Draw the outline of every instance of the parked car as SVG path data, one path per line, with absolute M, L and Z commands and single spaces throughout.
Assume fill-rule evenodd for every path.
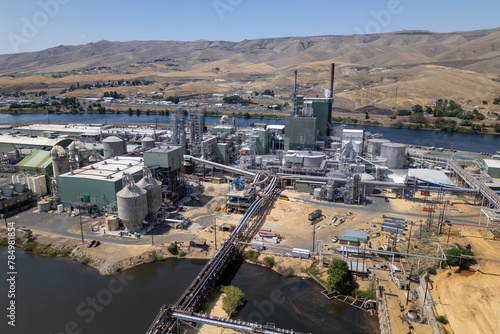
M 93 245 L 94 248 L 99 246 L 101 244 L 100 241 L 96 241 Z
M 385 202 L 389 202 L 389 199 L 386 197 L 384 197 Z
M 96 242 L 96 240 L 94 240 L 90 241 L 87 245 L 87 248 L 89 248 L 93 247 Z
M 334 243 L 338 242 L 338 238 L 339 237 L 335 236 L 332 238 L 332 242 Z

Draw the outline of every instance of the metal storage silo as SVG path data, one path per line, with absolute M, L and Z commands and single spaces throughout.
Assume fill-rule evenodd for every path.
M 381 156 L 387 158 L 387 167 L 391 169 L 401 169 L 405 166 L 405 161 L 406 145 L 397 143 L 384 143 L 381 147 Z
M 375 187 L 374 185 L 364 185 L 364 191 L 365 195 L 372 195 L 373 192 Z M 371 175 L 366 173 L 362 173 L 361 176 L 361 181 L 373 181 L 376 179 Z
M 157 217 L 158 210 L 160 209 L 163 200 L 162 195 L 162 186 L 161 182 L 153 178 L 149 170 L 150 169 L 145 169 L 145 175 L 137 184 L 138 187 L 146 191 L 147 203 L 147 214 L 149 219 L 153 219 Z
M 193 167 L 192 163 L 191 163 L 187 161 L 183 161 L 181 165 L 181 172 L 182 174 L 186 174 L 188 175 L 193 173 Z
M 152 137 L 146 136 L 141 141 L 141 145 L 143 150 L 147 150 L 155 147 L 155 141 Z
M 101 142 L 103 142 L 104 158 L 107 159 L 117 156 L 123 155 L 127 153 L 126 148 L 126 144 L 124 140 L 116 136 L 111 136 L 106 138 Z
M 326 193 L 327 191 L 326 198 L 326 199 L 328 202 L 332 202 L 333 201 L 334 193 L 334 187 L 331 185 L 327 185 L 326 188 Z
M 123 189 L 116 193 L 117 202 L 118 216 L 123 222 L 128 231 L 133 233 L 138 232 L 142 229 L 142 224 L 148 213 L 147 196 L 146 191 L 136 185 L 131 177 L 129 177 L 128 184 L 125 185 Z M 126 183 L 124 177 L 124 183 Z
M 390 143 L 390 141 L 386 139 L 381 139 L 373 138 L 375 139 L 370 139 L 368 140 L 367 149 L 367 153 L 371 154 L 373 156 L 380 156 L 382 144 L 389 143 Z

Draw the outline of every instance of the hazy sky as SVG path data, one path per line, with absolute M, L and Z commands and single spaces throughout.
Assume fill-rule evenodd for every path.
M 436 32 L 446 32 L 496 28 L 500 26 L 500 0 L 461 1 L 453 0 L 315 0 L 302 1 L 294 0 L 154 0 L 131 1 L 125 0 L 3 0 L 0 12 L 0 54 L 40 50 L 59 45 L 75 45 L 104 40 L 117 41 L 140 40 L 177 40 L 190 41 L 199 39 L 236 41 L 268 37 L 327 35 L 344 35 L 368 33 L 389 32 L 401 30 L 428 30 Z

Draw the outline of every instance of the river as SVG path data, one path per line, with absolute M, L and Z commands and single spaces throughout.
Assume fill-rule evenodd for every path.
M 110 277 L 100 276 L 96 270 L 64 258 L 45 258 L 16 249 L 16 327 L 7 326 L 7 284 L 1 283 L 0 308 L 3 312 L 0 323 L 0 333 L 53 333 L 145 333 L 162 304 L 173 304 L 202 268 L 206 261 L 179 259 L 171 259 L 130 269 L 116 276 Z M 335 331 L 342 333 L 377 333 L 377 318 L 368 316 L 365 312 L 348 306 L 338 301 L 329 301 L 320 294 L 320 289 L 313 281 L 296 278 L 284 278 L 269 269 L 244 263 L 233 279 L 231 284 L 240 287 L 245 294 L 247 301 L 236 317 L 248 321 L 274 322 L 276 326 L 314 334 L 326 334 Z M 0 250 L 0 262 L 3 268 L 0 276 L 1 282 L 6 282 L 7 252 L 3 246 Z
M 403 129 L 365 125 L 349 124 L 346 128 L 364 129 L 372 133 L 383 133 L 385 138 L 392 141 L 412 145 L 442 147 L 446 149 L 452 148 L 465 151 L 495 153 L 500 149 L 500 136 L 497 135 L 485 134 L 454 133 L 439 131 L 435 131 L 408 129 Z M 80 123 L 142 123 L 146 124 L 165 123 L 170 123 L 169 116 L 151 115 L 140 115 L 123 113 L 121 114 L 106 114 L 105 117 L 101 114 L 64 114 L 47 116 L 46 114 L 0 114 L 0 124 L 10 124 L 15 125 L 28 122 L 43 122 Z M 235 118 L 235 122 L 238 127 L 247 127 L 254 123 L 279 124 L 284 124 L 284 119 Z M 205 125 L 215 125 L 220 123 L 220 117 L 205 117 Z

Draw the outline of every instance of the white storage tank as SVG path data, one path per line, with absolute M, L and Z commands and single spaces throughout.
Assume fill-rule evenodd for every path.
M 327 185 L 326 188 L 326 192 L 327 192 L 326 196 L 326 200 L 330 202 L 333 201 L 334 193 L 334 187 L 331 185 Z
M 39 201 L 37 205 L 38 205 L 38 211 L 41 212 L 48 212 L 50 210 L 50 206 L 51 206 L 49 201 L 41 200 L 43 201 Z
M 313 193 L 313 197 L 316 199 L 322 199 L 324 198 L 323 193 L 321 188 L 314 188 Z
M 162 204 L 163 199 L 162 198 L 162 186 L 161 182 L 146 174 L 137 184 L 138 187 L 146 191 L 147 198 L 148 216 L 149 219 L 153 219 L 157 217 L 158 210 L 159 210 Z
M 155 147 L 155 140 L 151 137 L 147 136 L 141 140 L 141 146 L 143 150 L 147 150 Z
M 14 189 L 12 186 L 8 185 L 3 185 L 5 186 L 2 186 L 0 190 L 1 190 L 1 194 L 6 197 L 11 197 L 13 193 Z
M 126 146 L 126 142 L 122 139 L 119 137 L 115 136 L 111 136 L 106 138 L 102 141 L 103 143 L 104 158 L 107 159 L 111 158 L 115 156 L 119 156 L 123 155 L 127 153 Z
M 117 202 L 118 216 L 123 222 L 128 231 L 132 233 L 141 231 L 143 222 L 148 213 L 147 197 L 146 190 L 140 188 L 134 182 L 125 187 L 116 194 Z
M 384 143 L 381 147 L 381 155 L 387 159 L 387 167 L 391 169 L 401 169 L 405 166 L 406 150 L 406 145 L 397 143 Z
M 14 191 L 18 193 L 20 193 L 24 192 L 25 187 L 25 183 L 23 182 L 24 183 L 18 182 L 14 183 L 13 182 Z
M 389 143 L 390 143 L 390 141 L 386 139 L 381 139 L 373 138 L 375 139 L 370 139 L 368 140 L 367 149 L 367 153 L 371 154 L 373 156 L 380 156 L 382 144 Z

